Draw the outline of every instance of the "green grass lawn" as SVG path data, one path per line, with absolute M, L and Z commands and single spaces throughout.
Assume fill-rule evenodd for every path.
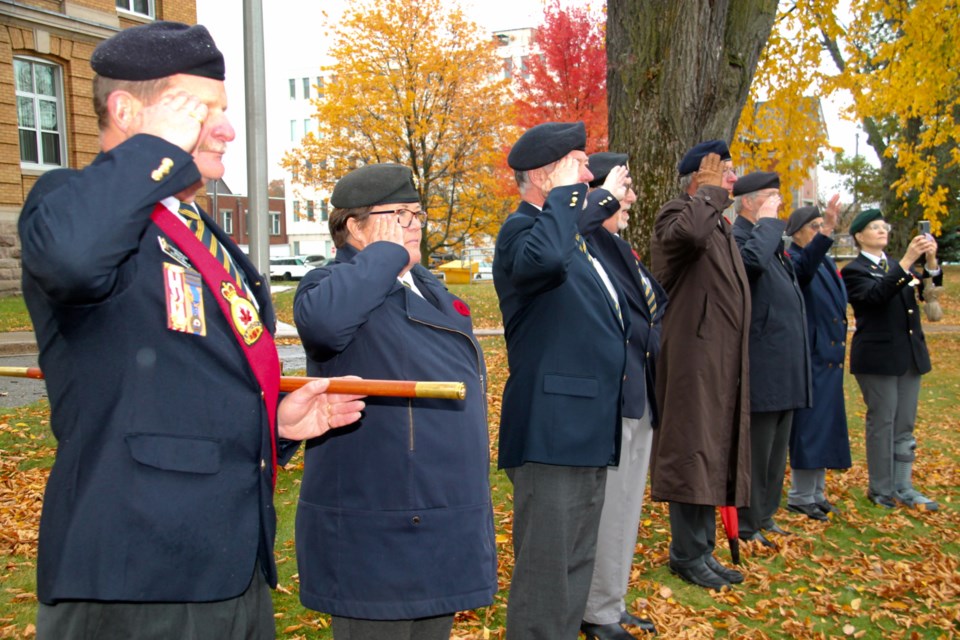
M 627 605 L 638 614 L 653 618 L 665 638 L 788 638 L 943 639 L 960 637 L 960 407 L 960 333 L 930 331 L 927 336 L 935 370 L 924 378 L 917 427 L 919 445 L 915 484 L 942 504 L 939 513 L 882 510 L 865 500 L 866 474 L 863 445 L 863 406 L 855 380 L 848 375 L 845 388 L 854 466 L 849 471 L 828 473 L 827 495 L 843 512 L 825 525 L 782 510 L 777 521 L 795 535 L 779 538 L 780 552 L 745 544 L 741 550 L 746 583 L 716 594 L 685 584 L 667 572 L 669 526 L 666 504 L 645 502 Z M 49 410 L 45 403 L 0 412 L 0 638 L 31 638 L 35 607 L 35 538 L 42 489 L 55 445 L 48 426 Z M 507 591 L 513 561 L 511 546 L 511 487 L 504 474 L 494 469 L 501 394 L 507 371 L 505 347 L 502 337 L 481 338 L 490 374 L 489 406 L 492 461 L 491 473 L 500 564 L 500 591 L 492 607 L 458 614 L 453 637 L 464 639 L 503 638 Z M 303 459 L 298 456 L 279 476 L 276 499 L 279 521 L 276 553 L 280 570 L 280 588 L 274 595 L 279 639 L 331 638 L 327 617 L 299 605 L 293 526 Z M 500 325 L 493 286 L 486 283 L 450 287 L 470 304 L 477 327 Z M 944 297 L 946 323 L 957 324 L 957 296 Z M 293 291 L 276 295 L 281 320 L 291 310 Z M 718 555 L 725 563 L 730 559 L 724 542 L 718 542 Z M 946 279 L 960 277 L 958 269 Z

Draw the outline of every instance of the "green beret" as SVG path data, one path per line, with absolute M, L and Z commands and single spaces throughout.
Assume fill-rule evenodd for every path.
M 739 196 L 749 194 L 765 189 L 780 189 L 780 184 L 779 175 L 774 172 L 765 172 L 760 171 L 747 174 L 737 179 L 733 187 L 733 196 Z
M 785 231 L 785 235 L 791 236 L 798 231 L 805 225 L 815 219 L 822 216 L 818 207 L 814 206 L 806 206 L 795 209 L 791 214 L 788 219 Z
M 140 81 L 157 79 L 178 74 L 194 75 L 221 81 L 225 80 L 225 66 L 223 57 L 206 28 L 200 25 L 192 26 L 176 22 L 159 21 L 123 30 L 98 45 L 91 56 L 90 66 L 99 76 L 120 80 Z
M 628 154 L 606 152 L 590 154 L 588 167 L 595 179 L 588 184 L 592 189 L 601 186 L 612 169 L 617 166 L 626 166 L 628 162 Z
M 406 203 L 419 202 L 420 197 L 415 187 L 411 169 L 399 164 L 385 163 L 364 166 L 354 170 L 341 178 L 334 187 L 330 200 L 333 206 L 340 209 L 352 209 L 388 203 Z
M 861 232 L 870 222 L 884 218 L 880 209 L 872 208 L 874 209 L 867 209 L 861 212 L 855 217 L 850 226 L 849 231 L 851 235 Z
M 579 121 L 574 123 L 549 122 L 538 125 L 525 132 L 512 147 L 508 155 L 508 165 L 514 170 L 527 171 L 546 166 L 561 159 L 574 150 L 584 150 L 586 145 L 586 132 L 584 123 Z
M 722 140 L 716 139 L 699 143 L 686 152 L 686 153 L 678 164 L 678 172 L 681 177 L 692 173 L 698 170 L 703 159 L 707 155 L 711 153 L 717 154 L 722 161 L 731 160 L 731 155 L 727 143 Z

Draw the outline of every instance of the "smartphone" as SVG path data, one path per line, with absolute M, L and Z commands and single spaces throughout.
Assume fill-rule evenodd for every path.
M 930 233 L 930 221 L 926 220 L 920 220 L 918 223 L 919 233 L 929 235 Z

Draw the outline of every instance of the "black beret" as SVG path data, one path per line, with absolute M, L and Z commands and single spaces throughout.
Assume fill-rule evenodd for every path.
M 601 186 L 612 169 L 617 166 L 625 166 L 628 162 L 628 154 L 608 152 L 600 152 L 589 155 L 589 170 L 594 175 L 594 180 L 588 184 L 592 189 Z
M 507 158 L 508 164 L 513 170 L 526 171 L 535 169 L 548 165 L 561 159 L 574 150 L 584 150 L 586 145 L 586 130 L 583 122 L 578 121 L 573 123 L 549 122 L 535 126 L 524 133 L 511 148 Z
M 769 172 L 757 171 L 745 175 L 737 179 L 733 187 L 733 196 L 739 196 L 748 194 L 765 189 L 780 189 L 780 183 L 779 175 L 775 172 Z
M 731 155 L 727 144 L 725 141 L 717 139 L 699 143 L 688 151 L 686 153 L 678 164 L 678 173 L 682 176 L 690 174 L 698 170 L 703 158 L 708 154 L 713 153 L 719 155 L 721 160 L 731 160 Z
M 788 219 L 785 234 L 790 236 L 797 232 L 806 224 L 822 215 L 818 207 L 814 206 L 807 206 L 798 208 L 792 212 Z
M 206 28 L 200 25 L 192 26 L 176 22 L 160 21 L 125 29 L 98 45 L 91 56 L 91 67 L 99 76 L 120 80 L 140 81 L 157 79 L 178 74 L 194 75 L 221 81 L 225 80 L 225 66 L 223 57 Z
M 418 202 L 420 198 L 413 181 L 411 168 L 398 164 L 386 163 L 363 166 L 354 170 L 341 178 L 334 187 L 330 201 L 335 208 L 344 209 L 358 208 L 388 203 L 407 203 Z
M 862 211 L 855 217 L 850 226 L 849 231 L 851 235 L 861 232 L 870 222 L 884 218 L 880 209 L 873 208 Z

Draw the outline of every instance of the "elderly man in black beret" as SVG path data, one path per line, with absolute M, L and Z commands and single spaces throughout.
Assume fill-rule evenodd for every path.
M 734 187 L 736 219 L 732 228 L 750 283 L 752 302 L 749 349 L 750 397 L 751 492 L 749 506 L 739 508 L 739 534 L 741 539 L 755 541 L 769 547 L 777 546 L 762 531 L 786 534 L 774 521 L 774 515 L 779 508 L 785 472 L 793 410 L 810 406 L 812 391 L 804 298 L 793 265 L 784 252 L 783 235 L 787 223 L 778 218 L 780 181 L 777 173 L 757 171 L 741 177 Z M 817 255 L 810 256 L 813 263 L 819 262 L 830 246 L 826 244 L 817 246 Z
M 851 461 L 843 387 L 843 373 L 847 338 L 846 291 L 836 265 L 828 254 L 815 261 L 819 244 L 829 248 L 833 243 L 831 236 L 839 216 L 839 195 L 834 195 L 822 214 L 819 206 L 798 207 L 788 219 L 785 233 L 793 239 L 788 251 L 805 299 L 811 359 L 813 404 L 811 408 L 794 410 L 790 439 L 791 487 L 788 494 L 787 509 L 804 515 L 813 520 L 828 521 L 828 514 L 839 511 L 826 497 L 826 469 L 845 469 L 851 467 Z
M 312 383 L 278 401 L 280 367 L 273 338 L 275 318 L 267 287 L 249 259 L 193 201 L 203 182 L 223 176 L 222 157 L 235 132 L 225 114 L 224 59 L 204 27 L 157 22 L 123 31 L 96 48 L 91 59 L 102 153 L 85 169 L 46 172 L 30 192 L 19 221 L 23 261 L 23 291 L 37 334 L 58 449 L 46 490 L 39 536 L 37 637 L 45 640 L 121 638 L 273 638 L 275 630 L 270 590 L 277 580 L 273 551 L 275 516 L 272 501 L 276 464 L 290 448 L 286 439 L 301 440 L 356 421 L 364 404 L 349 397 L 326 396 L 327 380 Z
M 498 461 L 514 485 L 513 544 L 516 558 L 507 611 L 507 637 L 511 640 L 576 639 L 585 608 L 594 562 L 607 467 L 618 463 L 620 444 L 620 396 L 629 324 L 628 306 L 615 282 L 577 231 L 592 176 L 585 151 L 586 135 L 583 123 L 544 123 L 525 132 L 509 152 L 508 163 L 515 171 L 522 202 L 503 224 L 496 242 L 493 273 L 503 319 L 510 371 L 502 402 Z M 625 182 L 610 195 L 619 200 L 625 196 Z
M 670 303 L 662 322 L 661 351 L 657 364 L 656 398 L 659 415 L 651 462 L 651 490 L 653 499 L 669 501 L 671 532 L 669 568 L 685 581 L 716 590 L 743 580 L 742 573 L 723 566 L 714 556 L 717 505 L 745 505 L 749 495 L 749 429 L 747 345 L 750 310 L 749 284 L 738 249 L 723 213 L 731 205 L 730 192 L 737 181 L 727 143 L 713 139 L 695 146 L 684 155 L 678 166 L 681 196 L 666 203 L 657 215 L 651 246 L 652 271 L 669 296 Z
M 911 478 L 917 443 L 913 434 L 922 376 L 931 371 L 932 367 L 921 323 L 918 299 L 922 300 L 923 282 L 928 278 L 941 287 L 943 276 L 936 257 L 937 243 L 931 235 L 921 233 L 912 239 L 900 261 L 891 259 L 885 254 L 890 228 L 879 209 L 869 209 L 860 213 L 851 224 L 850 231 L 861 253 L 841 270 L 857 326 L 851 343 L 850 370 L 856 378 L 867 408 L 865 422 L 866 451 L 869 480 L 868 499 L 883 508 L 891 509 L 898 505 L 928 511 L 938 511 L 938 503 L 914 488 Z M 922 258 L 925 262 L 923 267 L 917 267 Z
M 655 626 L 650 620 L 639 618 L 627 609 L 625 599 L 634 555 L 649 462 L 653 430 L 656 424 L 656 405 L 653 397 L 655 364 L 659 349 L 660 322 L 667 305 L 666 294 L 627 242 L 617 234 L 627 227 L 630 207 L 638 198 L 629 186 L 623 199 L 617 200 L 612 194 L 624 180 L 628 181 L 627 154 L 602 152 L 589 155 L 589 165 L 593 176 L 587 209 L 580 219 L 579 227 L 593 256 L 597 257 L 622 290 L 629 307 L 632 330 L 627 352 L 627 366 L 622 385 L 622 424 L 620 461 L 618 466 L 608 470 L 598 541 L 596 561 L 581 629 L 589 640 L 629 640 L 633 637 L 622 625 L 636 626 L 647 632 L 655 632 Z

